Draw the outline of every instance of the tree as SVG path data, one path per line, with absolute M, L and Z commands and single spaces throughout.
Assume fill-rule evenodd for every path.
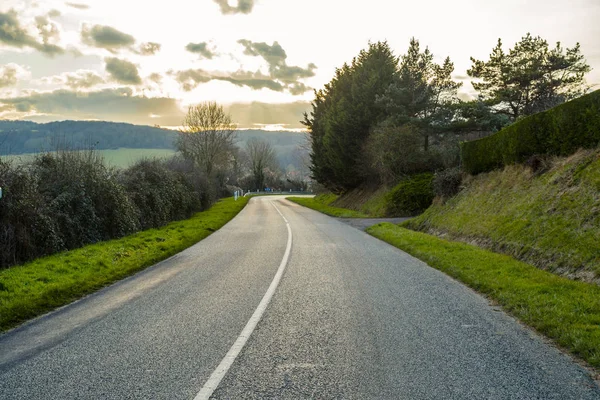
M 310 115 L 306 114 L 303 122 L 310 132 L 312 145 L 311 157 L 313 178 L 334 192 L 341 192 L 359 186 L 367 177 L 363 168 L 362 157 L 362 149 L 372 127 L 387 117 L 385 111 L 375 105 L 376 96 L 382 93 L 390 84 L 397 71 L 398 60 L 394 55 L 386 42 L 370 43 L 368 49 L 362 50 L 350 65 L 345 64 L 337 70 L 333 80 L 315 94 Z
M 423 138 L 423 150 L 427 152 L 429 148 L 430 136 L 449 125 L 453 117 L 450 106 L 457 102 L 457 91 L 462 84 L 454 81 L 451 76 L 454 70 L 454 65 L 448 56 L 440 66 L 433 62 L 434 55 L 426 48 L 421 52 L 419 40 L 412 38 L 406 55 L 402 55 L 398 72 L 393 81 L 382 94 L 377 97 L 377 104 L 390 115 L 388 122 L 396 126 L 409 124 L 418 129 Z
M 250 162 L 252 175 L 253 175 L 255 184 L 257 189 L 261 189 L 265 187 L 265 181 L 269 171 L 274 171 L 278 169 L 278 165 L 275 152 L 271 145 L 266 141 L 258 138 L 250 138 L 246 145 L 246 151 Z
M 584 75 L 591 70 L 581 53 L 579 42 L 572 48 L 563 49 L 559 41 L 552 50 L 546 41 L 540 37 L 534 37 L 528 32 L 507 54 L 503 51 L 501 38 L 493 50 L 488 61 L 481 61 L 471 57 L 472 67 L 467 71 L 469 76 L 480 80 L 472 82 L 473 86 L 479 93 L 480 100 L 484 101 L 498 112 L 507 115 L 514 121 L 521 117 L 545 110 L 554 106 L 582 95 L 586 90 Z
M 224 112 L 223 107 L 214 102 L 207 102 L 189 108 L 175 143 L 177 148 L 185 158 L 192 161 L 211 177 L 215 168 L 228 162 L 230 152 L 234 145 L 235 136 L 235 127 L 229 115 Z

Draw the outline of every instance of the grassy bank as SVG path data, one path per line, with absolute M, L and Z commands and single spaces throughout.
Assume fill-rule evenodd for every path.
M 0 271 L 0 331 L 7 330 L 27 320 L 73 301 L 169 257 L 200 241 L 224 225 L 240 212 L 248 202 L 249 198 L 240 198 L 236 203 L 231 197 L 220 201 L 208 210 L 197 214 L 190 219 L 171 223 L 159 229 L 152 229 L 119 239 L 87 246 L 82 248 L 38 259 L 26 264 Z
M 597 285 L 573 281 L 536 268 L 508 256 L 490 252 L 468 244 L 447 241 L 433 236 L 405 229 L 389 223 L 382 223 L 369 228 L 368 233 L 389 243 L 424 261 L 433 267 L 453 277 L 494 300 L 519 319 L 553 340 L 559 345 L 580 357 L 598 370 L 600 369 L 600 289 Z
M 546 168 L 535 172 L 529 167 L 522 165 L 509 166 L 501 170 L 479 175 L 466 182 L 465 189 L 458 195 L 444 204 L 433 205 L 424 214 L 407 222 L 406 227 L 428 233 L 445 236 L 449 239 L 473 243 L 497 252 L 505 253 L 540 268 L 565 276 L 596 283 L 600 282 L 600 149 L 590 151 L 581 151 L 567 158 L 558 158 L 547 162 Z
M 337 196 L 330 194 L 326 195 L 318 195 L 313 198 L 295 197 L 288 197 L 287 199 L 301 205 L 323 213 L 334 217 L 353 218 L 365 218 L 370 216 L 362 212 L 331 206 L 330 204 L 336 200 Z

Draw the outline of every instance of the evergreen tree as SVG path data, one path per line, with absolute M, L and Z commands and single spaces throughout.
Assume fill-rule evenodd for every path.
M 312 147 L 311 157 L 313 178 L 335 192 L 341 192 L 359 186 L 366 177 L 362 155 L 362 149 L 372 127 L 387 117 L 386 111 L 375 105 L 376 98 L 390 85 L 397 73 L 398 60 L 393 54 L 387 42 L 370 43 L 368 49 L 362 50 L 350 65 L 345 65 L 336 71 L 334 79 L 321 90 L 316 92 L 310 115 L 305 114 L 304 123 L 311 135 Z
M 445 128 L 453 120 L 452 105 L 457 102 L 457 90 L 463 84 L 453 81 L 452 76 L 454 65 L 448 57 L 440 66 L 433 61 L 434 56 L 427 48 L 421 52 L 419 40 L 412 38 L 406 55 L 402 56 L 398 73 L 393 81 L 382 95 L 378 96 L 377 103 L 382 108 L 390 115 L 389 123 L 398 126 L 410 123 L 413 127 L 418 127 L 423 139 L 423 151 L 429 151 L 429 139 L 432 134 Z
M 540 37 L 533 37 L 528 33 L 507 54 L 503 51 L 501 38 L 493 50 L 488 61 L 482 61 L 471 58 L 472 66 L 468 73 L 472 77 L 480 80 L 472 82 L 474 88 L 480 92 L 480 99 L 493 107 L 499 113 L 507 115 L 514 121 L 520 117 L 542 111 L 582 95 L 586 91 L 584 75 L 591 70 L 581 53 L 579 42 L 572 48 L 563 49 L 559 41 L 552 50 L 546 41 Z

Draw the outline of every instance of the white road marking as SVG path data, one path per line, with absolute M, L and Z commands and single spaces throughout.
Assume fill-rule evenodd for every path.
M 288 263 L 292 245 L 292 232 L 289 222 L 274 203 L 269 201 L 281 216 L 285 222 L 287 227 L 288 237 L 286 249 L 282 260 L 276 274 L 267 291 L 252 316 L 226 355 L 216 369 L 215 369 L 194 400 L 208 400 L 220 383 L 243 348 L 251 334 L 252 334 L 263 315 L 271 300 L 279 284 L 286 267 Z

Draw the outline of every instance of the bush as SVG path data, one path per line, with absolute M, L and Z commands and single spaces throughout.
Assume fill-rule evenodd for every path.
M 456 195 L 460 191 L 462 180 L 462 173 L 459 167 L 455 167 L 444 170 L 435 173 L 433 181 L 433 186 L 434 194 L 440 198 L 447 199 Z
M 159 227 L 171 221 L 182 219 L 189 217 L 201 208 L 201 202 L 191 183 L 187 181 L 182 173 L 168 169 L 165 163 L 158 160 L 142 160 L 122 172 L 120 178 L 121 182 L 136 208 L 139 225 L 144 229 Z
M 407 176 L 421 173 L 434 171 L 442 166 L 442 159 L 437 151 L 424 152 L 422 144 L 422 137 L 416 128 L 410 125 L 405 125 L 400 127 L 380 125 L 372 131 L 365 145 L 365 150 L 367 163 L 365 167 L 383 183 L 397 182 Z
M 485 138 L 460 144 L 464 170 L 469 173 L 474 174 L 485 172 L 510 164 L 523 162 L 533 155 L 552 155 L 565 156 L 573 153 L 580 148 L 593 148 L 600 144 L 600 90 L 589 94 L 551 109 L 525 118 L 503 129 L 495 134 Z
M 138 228 L 133 205 L 122 187 L 118 183 L 114 172 L 106 167 L 101 157 L 95 151 L 77 151 L 61 150 L 56 152 L 39 154 L 31 166 L 31 173 L 39 179 L 38 190 L 58 228 L 64 249 L 73 249 L 87 244 L 119 237 L 135 232 Z
M 188 218 L 196 212 L 211 207 L 220 191 L 216 182 L 211 182 L 190 163 L 179 158 L 166 161 L 148 160 L 142 161 L 123 171 L 107 168 L 99 155 L 92 150 L 84 151 L 59 150 L 55 152 L 38 154 L 31 164 L 17 166 L 0 160 L 0 186 L 3 190 L 3 197 L 0 201 L 0 268 L 5 268 L 64 250 L 77 248 L 88 244 L 122 237 L 142 229 L 159 227 L 172 221 Z
M 392 216 L 404 217 L 405 216 L 413 216 L 423 212 L 432 204 L 434 198 L 433 185 L 433 180 L 434 176 L 431 172 L 412 176 L 402 181 L 389 192 L 386 197 L 386 214 Z
M 45 201 L 38 193 L 38 179 L 29 173 L 24 167 L 16 166 L 0 161 L 0 186 L 3 190 L 3 196 L 0 200 L 0 268 L 5 268 L 11 265 L 22 263 L 37 257 L 58 251 L 64 247 L 57 225 Z

